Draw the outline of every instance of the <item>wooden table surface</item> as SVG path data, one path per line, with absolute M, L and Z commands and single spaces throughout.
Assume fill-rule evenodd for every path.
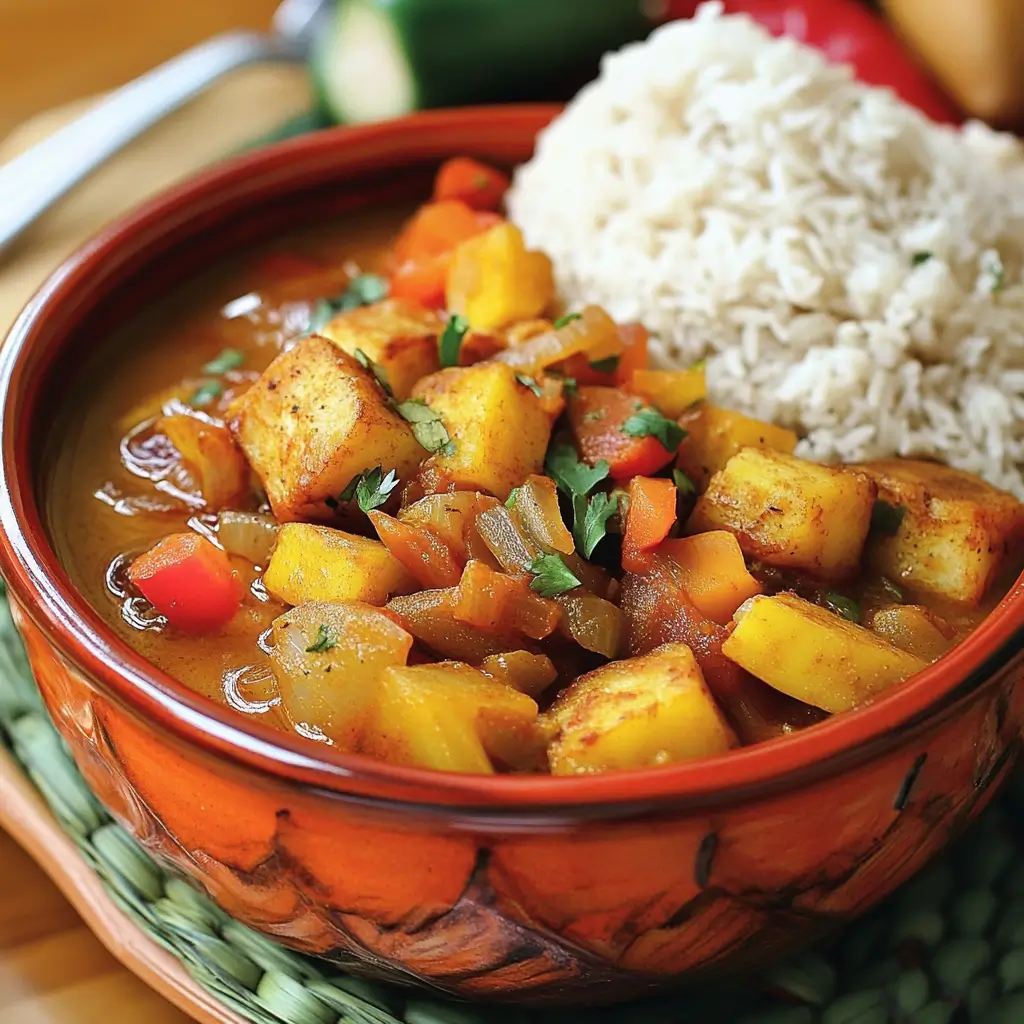
M 28 117 L 40 111 L 119 84 L 204 37 L 233 26 L 265 28 L 275 5 L 274 0 L 176 0 L 166 3 L 143 0 L 0 0 L 0 137 Z M 48 879 L 6 834 L 0 832 L 0 1024 L 186 1024 L 187 1018 L 122 967 L 107 953 Z

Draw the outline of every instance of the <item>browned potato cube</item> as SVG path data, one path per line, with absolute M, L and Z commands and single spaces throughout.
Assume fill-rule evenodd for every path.
M 780 452 L 750 447 L 740 450 L 712 479 L 707 491 L 700 497 L 687 526 L 691 534 L 724 528 L 736 535 L 745 554 L 776 566 L 802 570 L 824 579 L 839 579 L 857 572 L 869 526 L 877 489 L 869 477 L 857 471 L 815 464 Z
M 1024 505 L 1013 496 L 991 486 L 974 475 L 932 462 L 893 459 L 870 463 L 857 467 L 876 481 L 880 499 L 893 507 L 878 517 L 878 527 L 872 531 L 867 548 L 868 561 L 877 570 L 912 587 L 960 602 L 978 604 L 998 571 L 1012 543 L 1024 532 Z
M 420 381 L 412 393 L 440 414 L 454 444 L 452 454 L 436 453 L 428 463 L 459 488 L 485 491 L 503 500 L 529 475 L 541 472 L 552 426 L 551 421 L 541 401 L 528 386 L 519 381 L 515 370 L 506 364 L 496 362 L 443 370 Z
M 385 394 L 369 372 L 330 342 L 316 336 L 306 338 L 276 358 L 239 402 L 233 424 L 238 440 L 263 484 L 277 519 L 282 522 L 331 517 L 331 505 L 356 475 L 379 465 L 404 480 L 413 474 L 425 454 L 406 422 L 388 406 Z
M 749 598 L 735 613 L 736 628 L 721 646 L 724 654 L 753 675 L 785 694 L 832 713 L 851 709 L 926 667 L 926 662 L 897 648 L 870 630 L 790 593 Z
M 613 662 L 581 677 L 559 696 L 544 717 L 558 730 L 547 751 L 552 774 L 569 774 L 645 767 L 701 758 L 725 751 L 737 744 L 736 737 L 719 709 L 688 646 L 678 643 L 661 646 L 649 655 Z
M 436 313 L 400 300 L 387 300 L 380 303 L 362 307 L 340 314 L 318 332 L 354 358 L 358 349 L 384 371 L 388 383 L 399 400 L 407 398 L 418 379 L 439 370 L 437 341 L 444 326 Z

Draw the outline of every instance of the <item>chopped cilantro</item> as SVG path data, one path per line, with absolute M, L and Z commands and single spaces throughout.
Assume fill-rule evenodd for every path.
M 218 376 L 222 375 L 241 366 L 245 360 L 243 353 L 236 349 L 230 348 L 224 348 L 217 356 L 202 367 L 202 373 Z
M 320 653 L 336 647 L 338 643 L 337 635 L 332 631 L 328 625 L 324 623 L 320 623 L 318 629 L 316 638 L 312 644 L 306 648 L 306 653 Z
M 998 253 L 992 253 L 985 268 L 986 273 L 991 277 L 991 292 L 998 292 L 1004 287 L 1005 281 L 1005 269 L 1001 259 Z
M 619 509 L 619 500 L 615 494 L 597 493 L 588 500 L 582 498 L 578 504 L 574 499 L 574 526 L 573 531 L 576 548 L 585 558 L 590 558 L 597 545 L 606 535 L 608 521 Z
M 933 253 L 926 251 L 913 252 L 911 259 L 911 263 L 913 267 L 917 267 L 933 258 Z
M 356 498 L 360 509 L 364 512 L 368 512 L 383 505 L 397 486 L 399 481 L 393 468 L 385 476 L 380 465 L 363 473 L 356 487 Z
M 362 478 L 362 474 L 356 474 L 342 492 L 338 495 L 337 502 L 342 503 L 346 503 L 352 501 L 355 496 L 357 487 Z
M 568 569 L 560 555 L 552 553 L 541 553 L 527 566 L 528 570 L 534 577 L 529 586 L 544 597 L 553 597 L 573 589 L 581 585 L 581 581 Z
M 387 297 L 389 287 L 386 279 L 374 274 L 362 274 L 351 279 L 345 290 L 334 298 L 321 298 L 316 301 L 307 326 L 307 335 L 316 333 L 338 314 L 381 301 Z
M 898 531 L 907 512 L 905 507 L 891 504 L 883 499 L 877 499 L 873 506 L 870 519 L 870 528 L 873 532 L 887 536 L 894 536 Z
M 393 398 L 393 392 L 388 379 L 385 369 L 379 364 L 374 361 L 360 348 L 356 348 L 354 354 L 355 359 L 366 369 L 373 375 L 377 382 L 389 398 Z
M 205 407 L 211 404 L 224 393 L 224 386 L 218 381 L 207 381 L 198 387 L 188 400 L 189 404 L 194 407 L 199 408 Z
M 690 477 L 679 469 L 673 469 L 672 474 L 673 480 L 678 491 L 684 496 L 688 497 L 696 495 L 697 492 L 696 487 Z
M 423 448 L 431 452 L 451 456 L 455 450 L 455 445 L 439 413 L 430 408 L 423 400 L 410 399 L 399 403 L 394 408 L 411 425 L 414 436 Z
M 606 460 L 600 460 L 592 467 L 580 461 L 573 446 L 568 444 L 556 444 L 549 449 L 545 464 L 546 472 L 569 497 L 577 495 L 586 497 L 598 483 L 608 476 L 610 468 Z
M 581 318 L 581 314 L 577 312 L 573 312 L 564 315 L 560 317 L 553 322 L 553 327 L 556 329 L 560 329 L 566 326 L 570 323 Z
M 510 509 L 514 508 L 519 494 L 520 488 L 514 486 L 504 504 L 506 508 Z
M 828 608 L 845 619 L 860 624 L 862 615 L 860 605 L 854 600 L 836 592 L 831 591 L 826 594 L 825 601 Z
M 596 372 L 609 374 L 614 372 L 618 367 L 620 360 L 620 356 L 611 356 L 595 361 L 589 363 L 590 367 Z
M 632 437 L 652 436 L 658 439 L 666 451 L 674 452 L 688 433 L 675 422 L 667 418 L 653 408 L 644 408 L 624 421 L 621 430 Z
M 564 393 L 570 396 L 576 396 L 578 389 L 578 387 L 576 379 L 572 377 L 565 377 L 563 380 L 563 387 Z
M 542 397 L 542 392 L 540 387 L 534 378 L 527 375 L 517 374 L 516 377 L 517 382 L 531 390 L 538 398 Z
M 458 314 L 452 314 L 438 340 L 438 349 L 440 366 L 444 368 L 458 366 L 460 349 L 465 336 L 469 330 L 469 324 L 465 317 Z

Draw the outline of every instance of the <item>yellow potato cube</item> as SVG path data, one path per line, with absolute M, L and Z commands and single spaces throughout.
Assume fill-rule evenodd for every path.
M 538 317 L 549 307 L 554 297 L 554 282 L 551 262 L 544 253 L 527 251 L 520 229 L 510 223 L 505 222 L 459 244 L 455 250 L 446 280 L 446 300 L 449 311 L 464 315 L 474 329 L 484 331 L 499 329 L 517 321 Z
M 367 751 L 392 762 L 449 771 L 490 773 L 494 771 L 489 750 L 503 745 L 511 735 L 536 728 L 537 704 L 530 698 L 462 663 L 443 663 L 386 669 L 380 676 L 381 695 L 367 739 Z
M 548 751 L 551 773 L 560 775 L 645 767 L 695 759 L 720 753 L 737 745 L 736 738 L 709 691 L 690 648 L 682 643 L 664 645 L 648 655 L 613 662 L 581 677 L 559 696 L 544 717 L 556 731 Z
M 331 504 L 355 476 L 378 465 L 405 480 L 414 473 L 425 454 L 406 422 L 389 407 L 384 393 L 371 374 L 333 344 L 316 336 L 300 340 L 294 347 L 278 356 L 236 405 L 233 428 L 241 446 L 263 484 L 277 519 L 282 522 L 331 517 Z
M 417 588 L 416 583 L 399 561 L 378 541 L 322 526 L 289 522 L 281 526 L 263 581 L 268 592 L 283 602 L 296 605 L 311 601 L 361 601 L 371 605 L 382 605 L 394 594 L 408 594 Z
M 398 400 L 407 398 L 417 380 L 438 370 L 438 338 L 444 326 L 435 312 L 398 300 L 387 300 L 380 303 L 362 307 L 340 314 L 318 332 L 354 358 L 359 350 L 383 370 L 388 383 Z
M 872 530 L 867 549 L 868 562 L 879 571 L 912 587 L 964 603 L 978 605 L 1001 566 L 1011 546 L 1024 530 L 1024 505 L 1013 496 L 991 486 L 975 476 L 936 463 L 894 459 L 865 464 L 857 467 L 876 481 L 880 498 L 893 508 L 878 518 L 880 527 Z
M 866 628 L 790 593 L 751 598 L 735 612 L 736 628 L 722 645 L 723 654 L 772 687 L 799 700 L 832 713 L 848 710 L 879 694 L 926 667 L 926 662 L 897 648 Z
M 541 473 L 552 425 L 542 402 L 529 387 L 517 380 L 516 371 L 505 363 L 480 363 L 471 367 L 446 369 L 421 380 L 414 390 L 414 397 L 423 400 L 440 415 L 454 443 L 454 452 L 449 455 L 439 452 L 427 462 L 458 488 L 484 491 L 504 500 L 529 474 Z
M 626 390 L 644 399 L 668 418 L 677 419 L 707 397 L 707 393 L 704 369 L 692 368 L 685 370 L 673 371 L 642 369 L 633 371 Z
M 704 491 L 713 475 L 723 469 L 731 457 L 744 447 L 767 448 L 790 455 L 795 449 L 798 439 L 793 431 L 707 404 L 703 404 L 688 411 L 681 411 L 679 423 L 688 432 L 678 450 L 677 466 L 690 477 L 699 491 Z
M 322 735 L 345 750 L 360 750 L 368 715 L 380 698 L 379 676 L 387 667 L 405 664 L 414 639 L 380 610 L 357 602 L 311 602 L 292 609 L 275 619 L 272 625 L 270 663 L 276 679 L 283 709 L 293 724 L 307 735 Z
M 730 459 L 724 469 L 714 475 L 707 490 L 699 499 L 687 527 L 690 534 L 723 528 L 735 534 L 745 554 L 776 566 L 802 570 L 828 580 L 852 575 L 858 569 L 876 495 L 875 485 L 866 475 L 853 470 L 823 466 L 768 449 L 744 448 Z

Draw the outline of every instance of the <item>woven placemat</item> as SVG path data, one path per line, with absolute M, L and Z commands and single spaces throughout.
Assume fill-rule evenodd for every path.
M 828 947 L 783 964 L 746 983 L 683 992 L 658 1000 L 600 1009 L 533 1011 L 449 1003 L 343 974 L 328 965 L 290 951 L 234 921 L 186 883 L 166 872 L 113 820 L 89 790 L 44 709 L 8 609 L 0 581 L 0 736 L 115 901 L 140 930 L 176 957 L 199 984 L 249 1022 L 265 1024 L 655 1024 L 1024 1024 L 1024 773 L 1019 776 L 958 845 Z

